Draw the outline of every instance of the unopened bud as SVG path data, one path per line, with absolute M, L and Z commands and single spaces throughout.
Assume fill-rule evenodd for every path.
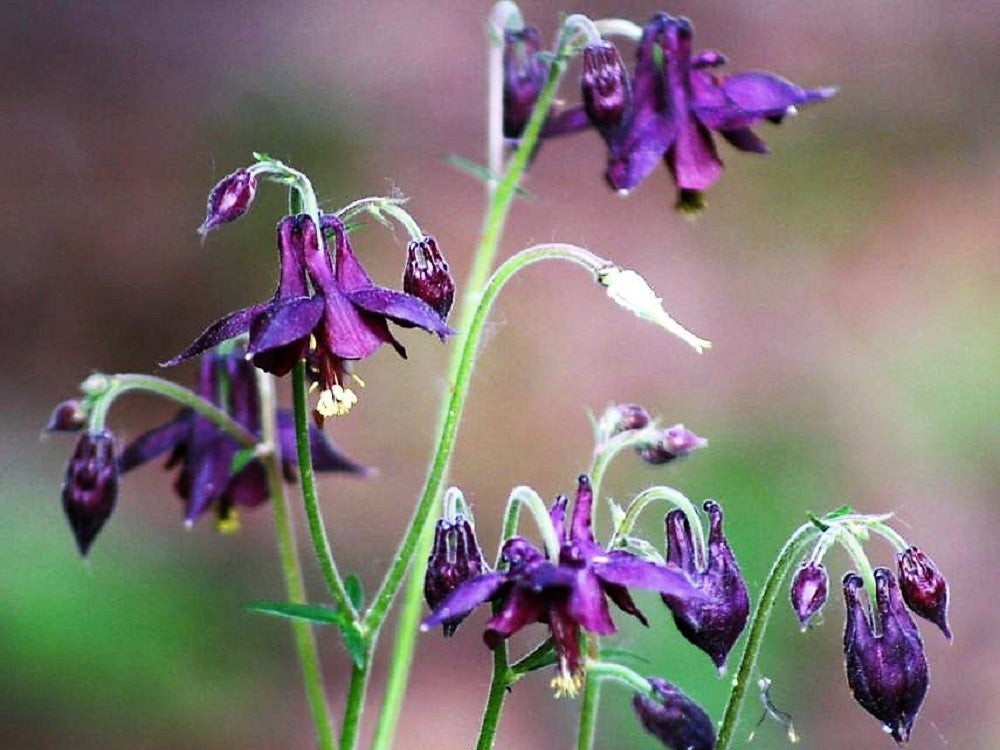
M 114 509 L 117 495 L 118 479 L 118 470 L 113 437 L 109 431 L 95 432 L 88 431 L 82 434 L 67 467 L 62 490 L 62 503 L 81 554 L 86 555 L 92 543 Z
M 828 577 L 825 567 L 821 564 L 811 561 L 802 565 L 798 570 L 793 579 L 790 590 L 791 603 L 802 628 L 805 629 L 809 621 L 825 604 L 828 594 Z
M 433 611 L 453 591 L 461 584 L 484 573 L 487 569 L 471 523 L 463 515 L 458 515 L 453 523 L 443 518 L 437 522 L 432 549 L 428 561 L 424 584 L 424 593 L 427 604 Z M 446 620 L 442 623 L 444 635 L 449 636 L 453 634 L 465 615 Z
M 655 439 L 636 447 L 637 454 L 644 462 L 655 465 L 663 464 L 689 455 L 694 451 L 708 446 L 708 440 L 697 435 L 682 424 L 677 424 L 660 432 Z
M 442 321 L 446 321 L 454 300 L 455 284 L 447 262 L 440 252 L 436 240 L 432 237 L 426 236 L 419 240 L 410 241 L 407 250 L 407 258 L 402 281 L 403 291 L 422 300 L 438 313 Z
M 632 703 L 636 714 L 644 729 L 671 750 L 714 750 L 716 740 L 713 722 L 705 711 L 675 686 L 659 678 L 650 678 L 649 681 L 656 699 L 638 693 L 634 694 Z
M 583 69 L 581 79 L 581 86 L 584 105 L 589 120 L 597 127 L 614 126 L 621 122 L 631 105 L 631 90 L 627 71 L 615 46 L 609 42 L 603 41 L 597 44 L 590 45 L 583 50 Z
M 83 428 L 86 423 L 87 414 L 78 399 L 69 399 L 58 404 L 53 411 L 44 429 L 48 432 L 74 432 Z
M 950 640 L 952 636 L 947 620 L 948 589 L 946 581 L 931 559 L 916 547 L 911 546 L 897 557 L 900 590 L 904 601 L 913 612 L 938 626 L 946 637 Z
M 624 432 L 645 428 L 652 421 L 649 414 L 640 404 L 628 403 L 613 405 L 607 408 L 598 421 L 597 430 L 600 442 L 604 442 Z
M 255 196 L 257 185 L 257 176 L 246 169 L 240 169 L 221 180 L 211 191 L 208 200 L 205 220 L 199 228 L 197 233 L 204 235 L 218 226 L 236 220 L 245 214 L 250 208 Z
M 504 137 L 510 139 L 520 138 L 547 78 L 546 67 L 540 56 L 541 44 L 538 29 L 528 26 L 518 30 L 506 30 L 504 37 L 503 66 L 503 127 Z

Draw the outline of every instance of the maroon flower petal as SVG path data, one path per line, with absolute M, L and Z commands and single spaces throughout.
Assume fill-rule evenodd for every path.
M 740 151 L 752 153 L 763 154 L 769 153 L 769 149 L 764 141 L 747 127 L 734 129 L 722 130 L 719 132 L 727 142 Z
M 568 609 L 570 617 L 586 630 L 599 635 L 607 635 L 617 631 L 611 618 L 599 579 L 591 570 L 584 568 L 577 572 L 575 584 L 571 589 L 568 604 Z
M 701 600 L 703 596 L 694 586 L 686 574 L 679 569 L 641 560 L 630 555 L 620 555 L 603 561 L 598 558 L 593 560 L 591 564 L 592 569 L 603 582 L 624 586 L 658 591 L 665 596 L 684 602 Z
M 605 583 L 603 589 L 605 593 L 619 609 L 637 618 L 644 626 L 649 627 L 648 620 L 637 606 L 626 588 L 618 585 Z
M 232 506 L 255 507 L 265 503 L 269 497 L 265 473 L 259 462 L 255 461 L 249 464 L 238 473 L 232 477 L 220 501 L 223 506 Z
M 495 648 L 500 642 L 527 625 L 537 622 L 547 621 L 547 609 L 544 598 L 524 589 L 514 587 L 505 599 L 501 608 L 487 623 L 483 635 L 484 641 L 489 648 Z
M 168 361 L 160 363 L 161 367 L 175 366 L 181 362 L 214 347 L 222 342 L 240 335 L 248 331 L 254 318 L 266 307 L 268 303 L 262 303 L 233 312 L 216 321 L 210 325 L 182 352 Z
M 307 339 L 319 321 L 323 313 L 324 306 L 322 297 L 296 297 L 269 303 L 253 321 L 250 330 L 250 338 L 247 352 L 253 355 L 290 344 L 298 340 Z
M 454 332 L 426 302 L 407 294 L 380 287 L 374 287 L 345 292 L 345 296 L 355 305 L 367 312 L 389 318 L 398 324 L 406 326 L 415 326 L 437 335 L 443 340 Z
M 319 326 L 316 330 L 322 348 L 342 359 L 361 359 L 373 353 L 381 343 L 395 341 L 389 332 L 383 319 L 372 316 L 364 316 L 335 285 L 323 290 L 325 309 Z
M 361 475 L 366 475 L 372 472 L 370 468 L 354 461 L 342 454 L 324 432 L 309 424 L 309 441 L 314 471 L 343 472 Z M 292 413 L 287 410 L 278 410 L 277 415 L 277 430 L 280 455 L 285 476 L 294 477 L 298 466 L 294 420 Z
M 431 615 L 426 618 L 421 625 L 422 629 L 427 630 L 448 620 L 463 616 L 479 605 L 491 599 L 507 582 L 506 574 L 497 572 L 491 572 L 465 582 L 452 591 Z

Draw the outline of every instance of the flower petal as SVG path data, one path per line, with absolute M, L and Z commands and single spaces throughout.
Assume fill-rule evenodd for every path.
M 320 346 L 339 358 L 346 359 L 361 359 L 371 354 L 384 342 L 394 342 L 393 338 L 388 331 L 384 318 L 362 314 L 336 286 L 332 286 L 323 290 L 325 309 L 319 326 L 316 331 Z
M 604 582 L 630 587 L 654 590 L 674 600 L 684 602 L 704 599 L 704 595 L 698 591 L 685 573 L 673 566 L 665 566 L 641 560 L 628 553 L 615 554 L 610 552 L 604 561 L 596 557 L 591 563 L 591 567 L 595 574 Z
M 124 473 L 143 464 L 148 462 L 173 449 L 181 443 L 186 440 L 191 430 L 192 410 L 184 409 L 172 421 L 146 432 L 127 446 L 120 454 L 118 458 L 118 472 Z
M 545 600 L 541 596 L 515 586 L 504 600 L 499 610 L 487 623 L 483 634 L 483 638 L 487 646 L 494 648 L 503 640 L 527 625 L 547 620 Z
M 575 584 L 571 590 L 568 603 L 568 609 L 570 616 L 586 630 L 599 635 L 607 635 L 617 631 L 611 618 L 598 577 L 591 570 L 584 568 L 577 572 Z
M 437 335 L 443 340 L 455 332 L 446 325 L 436 311 L 421 299 L 408 294 L 381 287 L 373 286 L 368 288 L 345 292 L 345 296 L 355 305 L 367 312 L 386 317 L 403 326 L 415 326 Z
M 255 461 L 249 464 L 238 473 L 232 477 L 222 497 L 222 502 L 237 506 L 250 507 L 255 507 L 264 503 L 269 499 L 266 477 L 263 468 L 259 462 Z
M 740 151 L 753 153 L 764 154 L 769 153 L 769 149 L 764 141 L 747 127 L 734 129 L 724 130 L 719 132 L 727 142 Z
M 421 630 L 427 630 L 448 620 L 463 616 L 479 605 L 489 600 L 507 583 L 507 577 L 505 573 L 491 572 L 477 577 L 463 583 L 450 593 L 431 615 L 424 620 L 421 625 Z
M 182 352 L 168 361 L 160 363 L 160 367 L 172 367 L 227 340 L 247 332 L 254 318 L 266 307 L 268 303 L 263 303 L 236 311 L 216 321 L 209 326 Z
M 250 328 L 250 338 L 246 353 L 253 355 L 287 345 L 298 340 L 307 339 L 321 318 L 324 308 L 323 297 L 297 297 L 273 302 L 265 306 L 258 316 L 254 319 Z
M 625 587 L 614 584 L 605 583 L 603 587 L 605 593 L 619 609 L 637 618 L 644 626 L 649 627 L 648 620 L 634 602 L 628 591 Z
M 341 472 L 364 475 L 372 473 L 370 468 L 355 462 L 343 455 L 322 431 L 309 424 L 309 441 L 314 471 Z M 294 420 L 292 412 L 282 409 L 277 412 L 277 428 L 280 456 L 285 475 L 294 477 L 298 465 L 297 456 Z
M 677 123 L 676 138 L 666 157 L 667 164 L 679 189 L 702 190 L 709 188 L 721 175 L 723 166 L 717 154 L 711 134 L 706 127 L 689 114 Z

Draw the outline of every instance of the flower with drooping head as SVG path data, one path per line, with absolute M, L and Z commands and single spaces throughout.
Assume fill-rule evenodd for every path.
M 208 199 L 205 220 L 197 230 L 199 234 L 204 235 L 218 226 L 236 220 L 245 214 L 251 206 L 255 196 L 257 185 L 257 175 L 246 169 L 240 169 L 221 180 L 212 190 Z
M 87 430 L 80 437 L 66 470 L 62 491 L 62 505 L 72 530 L 81 555 L 85 556 L 97 535 L 113 511 L 116 503 L 118 484 L 118 469 L 115 454 L 114 438 L 110 431 L 104 430 L 98 432 Z
M 663 745 L 671 750 L 713 750 L 715 746 L 715 730 L 712 720 L 705 711 L 675 686 L 659 678 L 649 678 L 650 685 L 655 695 L 655 699 L 638 693 L 634 694 L 632 702 L 636 714 L 645 730 L 659 740 Z
M 679 190 L 679 208 L 699 208 L 701 192 L 711 186 L 721 175 L 722 167 L 710 131 L 717 131 L 738 150 L 766 154 L 766 144 L 750 130 L 750 126 L 766 119 L 777 123 L 802 105 L 831 98 L 835 89 L 804 89 L 770 73 L 752 72 L 724 76 L 709 71 L 725 63 L 725 57 L 711 50 L 692 55 L 692 26 L 688 20 L 659 13 L 646 24 L 639 44 L 631 90 L 631 104 L 621 118 L 590 117 L 608 147 L 608 162 L 605 176 L 610 185 L 618 191 L 630 191 L 647 176 L 661 159 L 665 161 Z
M 442 321 L 446 321 L 454 300 L 455 284 L 446 261 L 440 251 L 434 237 L 426 236 L 419 240 L 414 240 L 409 243 L 407 249 L 407 259 L 402 280 L 404 292 L 422 300 L 438 313 Z
M 707 549 L 700 549 L 693 539 L 690 524 L 686 515 L 680 510 L 671 511 L 666 517 L 665 526 L 667 543 L 666 562 L 685 572 L 704 597 L 687 601 L 663 599 L 673 614 L 676 625 L 686 639 L 709 655 L 716 667 L 722 670 L 729 652 L 744 628 L 749 614 L 749 600 L 745 584 L 734 556 L 723 533 L 723 513 L 718 503 L 708 500 L 702 505 L 709 517 L 710 526 Z
M 931 559 L 917 547 L 911 546 L 897 556 L 899 584 L 903 599 L 907 605 L 913 612 L 938 626 L 950 641 L 952 636 L 947 620 L 948 591 L 946 581 Z
M 453 521 L 443 518 L 437 521 L 432 549 L 428 559 L 424 583 L 424 597 L 429 607 L 433 610 L 453 591 L 462 583 L 478 576 L 490 570 L 483 557 L 472 525 L 468 519 L 460 514 Z M 465 615 L 442 622 L 445 637 L 452 636 Z
M 241 447 L 207 418 L 189 408 L 184 408 L 170 421 L 143 434 L 124 449 L 118 461 L 120 472 L 125 473 L 164 454 L 170 454 L 165 468 L 181 467 L 173 487 L 185 505 L 184 518 L 189 526 L 210 509 L 214 509 L 220 530 L 234 530 L 237 526 L 236 507 L 257 507 L 266 502 L 269 496 L 264 469 L 258 460 L 251 460 L 234 472 L 233 461 Z M 252 435 L 260 432 L 259 399 L 254 368 L 238 350 L 227 354 L 209 353 L 201 359 L 197 392 L 204 399 L 223 409 Z M 311 426 L 309 436 L 313 467 L 317 471 L 333 471 L 365 475 L 368 470 L 340 454 L 322 432 Z M 298 467 L 293 416 L 286 410 L 277 410 L 278 443 L 276 447 L 286 479 L 294 481 Z M 219 399 L 222 392 L 228 392 L 228 401 L 223 405 Z
M 900 744 L 908 742 L 914 720 L 928 688 L 928 668 L 920 635 L 904 604 L 896 579 L 888 569 L 878 567 L 875 571 L 877 619 L 873 619 L 862 579 L 857 574 L 849 573 L 844 577 L 843 588 L 846 605 L 846 622 L 844 636 L 845 661 L 848 683 L 857 702 L 884 725 L 885 730 Z
M 693 452 L 707 446 L 708 440 L 697 435 L 682 424 L 677 424 L 658 433 L 654 440 L 642 443 L 636 446 L 636 451 L 642 461 L 649 464 L 656 465 L 664 464 L 674 460 L 688 456 Z
M 790 596 L 792 607 L 804 631 L 809 621 L 825 604 L 828 594 L 828 577 L 826 569 L 822 564 L 813 561 L 809 561 L 800 566 L 793 578 L 790 590 Z
M 609 406 L 601 416 L 597 423 L 596 429 L 598 444 L 602 445 L 622 433 L 642 429 L 649 425 L 651 419 L 647 410 L 639 404 L 628 403 Z
M 464 615 L 480 604 L 494 600 L 499 601 L 499 609 L 486 625 L 484 640 L 491 649 L 530 623 L 540 622 L 548 625 L 557 655 L 558 673 L 552 684 L 558 695 L 575 695 L 583 682 L 583 662 L 580 650 L 580 630 L 603 636 L 615 632 L 606 599 L 610 598 L 617 607 L 646 624 L 646 619 L 631 598 L 627 588 L 634 587 L 657 591 L 677 607 L 702 597 L 685 574 L 676 568 L 645 561 L 624 550 L 606 551 L 595 541 L 591 527 L 592 492 L 588 477 L 580 476 L 570 526 L 565 523 L 567 500 L 564 496 L 557 498 L 550 511 L 551 520 L 561 545 L 557 560 L 553 560 L 525 539 L 517 536 L 507 540 L 502 549 L 501 562 L 507 569 L 481 575 L 458 586 L 422 623 L 422 630 Z
M 606 40 L 599 43 L 590 45 L 583 49 L 582 58 L 581 90 L 584 108 L 590 123 L 597 127 L 607 128 L 617 126 L 626 115 L 632 104 L 631 84 L 627 71 L 615 46 Z
M 248 351 L 257 366 L 278 375 L 287 373 L 309 348 L 309 363 L 321 390 L 317 411 L 321 418 L 346 413 L 357 397 L 342 382 L 349 361 L 363 359 L 375 351 L 382 343 L 390 343 L 404 359 L 407 352 L 387 328 L 390 320 L 404 327 L 419 327 L 444 339 L 453 332 L 430 306 L 414 296 L 375 285 L 356 259 L 343 223 L 333 215 L 322 216 L 323 229 L 335 234 L 335 259 L 320 247 L 317 229 L 307 214 L 285 217 L 279 226 L 281 279 L 272 301 L 239 310 L 213 323 L 189 347 L 164 365 L 173 365 L 235 336 L 250 331 Z M 306 286 L 306 273 L 314 291 L 309 295 Z
M 47 432 L 77 432 L 86 425 L 87 412 L 82 403 L 79 399 L 69 399 L 61 402 L 54 408 L 44 429 Z

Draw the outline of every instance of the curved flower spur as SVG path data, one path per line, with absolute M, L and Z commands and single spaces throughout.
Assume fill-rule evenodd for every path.
M 629 587 L 655 590 L 678 606 L 693 605 L 704 597 L 684 572 L 672 566 L 665 566 L 644 560 L 625 550 L 605 551 L 594 538 L 591 526 L 592 492 L 588 476 L 580 476 L 570 523 L 566 525 L 567 497 L 557 497 L 550 510 L 549 517 L 559 544 L 558 551 L 542 551 L 521 536 L 504 541 L 500 557 L 501 570 L 480 575 L 461 584 L 448 595 L 421 625 L 423 630 L 463 617 L 474 608 L 488 601 L 498 602 L 498 612 L 487 622 L 483 639 L 491 649 L 527 625 L 537 622 L 548 625 L 557 656 L 558 673 L 551 683 L 557 695 L 576 695 L 583 683 L 584 666 L 580 648 L 581 629 L 599 636 L 617 632 L 607 605 L 606 596 L 620 609 L 647 624 L 646 619 L 629 595 Z

